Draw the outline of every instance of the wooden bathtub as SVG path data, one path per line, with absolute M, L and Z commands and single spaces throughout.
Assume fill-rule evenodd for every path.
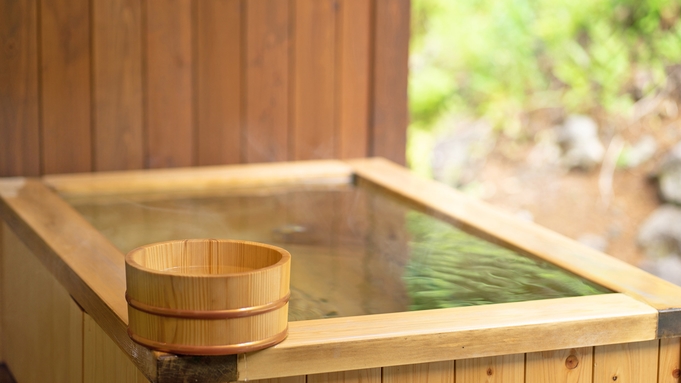
M 0 180 L 1 256 L 2 287 L 1 358 L 20 382 L 216 382 L 275 380 L 288 383 L 358 382 L 367 383 L 434 382 L 438 383 L 497 382 L 678 382 L 681 351 L 681 288 L 534 224 L 508 217 L 443 185 L 416 177 L 400 167 L 381 159 L 345 160 L 50 176 L 41 179 L 9 178 Z M 128 338 L 123 254 L 134 246 L 179 237 L 227 237 L 274 242 L 292 252 L 292 319 L 287 340 L 274 347 L 246 354 L 207 357 L 181 356 L 149 350 Z M 546 265 L 555 265 L 598 293 L 539 296 L 523 302 L 510 293 L 501 303 L 432 309 L 414 306 L 420 290 L 404 285 L 405 275 L 420 268 L 413 266 L 414 237 L 404 230 L 417 216 L 432 219 Z

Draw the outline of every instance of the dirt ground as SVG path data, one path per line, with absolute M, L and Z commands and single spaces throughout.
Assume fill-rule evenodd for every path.
M 537 140 L 531 138 L 518 145 L 518 140 L 498 139 L 495 148 L 487 158 L 476 180 L 482 187 L 481 198 L 507 212 L 526 218 L 571 238 L 603 247 L 604 252 L 637 266 L 645 256 L 637 244 L 638 227 L 660 203 L 654 181 L 651 176 L 669 148 L 681 140 L 681 119 L 655 116 L 631 124 L 625 128 L 601 129 L 601 141 L 606 149 L 606 157 L 613 155 L 621 145 L 636 142 L 646 135 L 653 136 L 658 146 L 655 154 L 648 160 L 633 168 L 614 167 L 606 163 L 589 171 L 575 170 L 568 171 L 549 161 L 533 159 L 532 152 L 537 146 Z

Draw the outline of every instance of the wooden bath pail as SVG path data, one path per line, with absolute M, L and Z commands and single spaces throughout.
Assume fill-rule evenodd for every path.
M 126 255 L 126 274 L 129 321 L 128 333 L 133 340 L 147 347 L 171 353 L 195 355 L 222 355 L 243 353 L 261 349 L 277 344 L 286 338 L 288 331 L 288 309 L 291 255 L 286 250 L 273 246 L 253 242 L 209 239 L 192 239 L 156 243 L 134 249 Z

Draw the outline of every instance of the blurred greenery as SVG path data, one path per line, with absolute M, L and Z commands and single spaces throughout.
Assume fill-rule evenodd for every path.
M 403 277 L 410 300 L 410 310 L 419 310 L 545 299 L 602 294 L 610 291 L 540 259 L 524 255 L 466 233 L 446 223 L 424 214 L 412 211 L 407 214 L 407 227 L 412 239 L 410 243 L 411 256 Z
M 665 83 L 667 67 L 681 61 L 681 3 L 677 0 L 498 0 L 492 1 L 412 0 L 413 9 L 409 91 L 412 135 L 418 136 L 418 131 L 432 131 L 448 115 L 458 115 L 487 120 L 502 132 L 511 134 L 518 129 L 521 113 L 546 108 L 562 108 L 568 113 L 590 113 L 596 110 L 608 113 L 625 113 L 637 99 L 661 90 Z

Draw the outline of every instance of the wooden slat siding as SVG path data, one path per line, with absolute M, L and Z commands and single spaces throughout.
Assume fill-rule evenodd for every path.
M 306 377 L 307 376 L 303 375 L 302 376 L 284 377 L 282 378 L 266 379 L 252 381 L 252 383 L 306 383 Z
M 146 0 L 146 73 L 147 139 L 148 143 L 146 167 L 151 168 L 189 166 L 193 164 L 193 114 L 192 59 L 192 0 Z
M 292 80 L 293 84 L 293 110 L 291 134 L 293 139 L 291 156 L 293 160 L 332 158 L 336 156 L 336 146 L 338 139 L 335 127 L 335 42 L 336 0 L 295 0 L 294 13 L 294 64 Z
M 0 177 L 24 175 L 35 176 L 40 174 L 39 125 L 38 110 L 38 68 L 37 33 L 37 0 L 2 0 L 0 4 L 0 138 Z
M 200 0 L 195 3 L 197 7 L 196 38 L 196 91 L 197 123 L 195 128 L 197 132 L 197 165 L 210 165 L 240 163 L 241 159 L 241 42 L 242 0 Z
M 525 383 L 588 383 L 592 382 L 593 365 L 593 347 L 583 347 L 585 348 L 569 349 L 530 353 L 526 354 L 526 374 Z
M 288 160 L 289 78 L 289 2 L 282 0 L 249 0 L 244 3 L 246 10 L 246 32 L 244 37 L 246 54 L 244 99 L 245 134 L 242 145 L 244 162 L 260 162 L 283 161 Z
M 381 376 L 381 368 L 375 368 L 373 369 L 369 369 L 345 371 L 323 374 L 313 374 L 307 376 L 307 383 L 382 383 Z M 450 381 L 445 383 L 451 383 Z
M 495 357 L 465 359 L 456 361 L 456 383 L 476 383 L 480 382 L 495 383 L 524 383 L 525 361 L 525 354 L 514 354 Z
M 658 366 L 658 355 L 659 339 L 650 341 L 602 346 L 595 347 L 594 356 L 594 365 L 593 382 L 604 382 L 627 383 L 652 382 L 657 382 Z
M 681 372 L 681 339 L 677 338 L 673 338 L 669 339 L 660 339 L 660 355 L 658 375 L 658 383 L 679 383 L 681 380 L 680 376 Z
M 89 315 L 84 314 L 83 327 L 83 383 L 146 383 L 148 381 L 127 356 L 96 323 Z
M 374 7 L 374 39 L 373 43 L 372 90 L 373 99 L 370 146 L 370 155 L 384 157 L 400 164 L 405 164 L 406 132 L 408 122 L 407 107 L 408 47 L 410 28 L 410 0 L 376 0 Z
M 439 362 L 389 367 L 384 367 L 382 383 L 451 383 L 455 382 L 455 361 L 445 361 Z
M 44 174 L 90 171 L 92 167 L 91 122 L 90 43 L 90 9 L 88 0 L 41 0 L 40 10 L 41 72 L 42 128 L 41 132 L 42 152 L 42 170 Z
M 94 116 L 93 121 L 94 171 L 141 169 L 144 165 L 143 130 L 142 68 L 141 0 L 106 0 L 92 2 L 92 39 Z
M 369 114 L 369 79 L 370 57 L 371 15 L 371 1 L 363 0 L 339 0 L 339 13 L 337 41 L 337 105 L 336 115 L 338 122 L 338 131 L 339 139 L 336 155 L 340 158 L 356 158 L 368 156 Z
M 6 351 L 5 359 L 9 368 L 18 382 L 36 382 L 77 383 L 82 382 L 82 324 L 83 318 L 82 311 L 52 275 L 4 223 L 0 228 L 3 232 L 4 241 L 2 250 L 3 274 L 0 279 L 5 293 L 1 312 L 6 331 L 3 345 Z

